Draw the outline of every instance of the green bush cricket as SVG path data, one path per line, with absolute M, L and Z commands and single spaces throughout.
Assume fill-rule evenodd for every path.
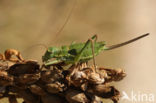
M 60 63 L 69 64 L 74 64 L 86 62 L 90 60 L 90 59 L 94 59 L 94 55 L 96 56 L 101 52 L 105 50 L 111 50 L 128 44 L 133 42 L 146 36 L 150 34 L 148 33 L 143 35 L 142 35 L 133 39 L 129 40 L 125 42 L 110 46 L 106 46 L 106 45 L 105 41 L 103 41 L 97 42 L 97 35 L 95 35 L 85 43 L 74 43 L 68 46 L 66 45 L 59 47 L 49 47 L 42 58 L 43 61 L 45 66 L 53 65 L 56 64 Z M 53 59 L 55 60 L 52 60 Z

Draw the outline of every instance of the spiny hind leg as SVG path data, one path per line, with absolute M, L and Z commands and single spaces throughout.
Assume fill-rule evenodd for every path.
M 92 70 L 95 72 L 97 72 L 95 59 L 95 58 L 94 45 L 94 44 L 93 40 L 89 40 L 91 41 L 91 45 L 93 58 L 94 69 Z
M 95 43 L 97 39 L 97 35 L 92 36 L 90 39 L 88 39 L 84 46 L 79 53 L 75 58 L 74 62 L 75 62 L 76 65 L 79 61 L 83 53 L 83 52 L 87 47 L 88 46 L 91 44 L 92 44 L 92 51 L 94 52 L 93 48 L 94 50 L 94 46 L 93 39 Z M 93 52 L 93 54 L 94 54 L 94 53 Z
M 76 57 L 75 56 L 74 63 L 77 64 L 78 63 L 84 51 L 91 42 L 91 39 L 88 39 L 84 46 Z

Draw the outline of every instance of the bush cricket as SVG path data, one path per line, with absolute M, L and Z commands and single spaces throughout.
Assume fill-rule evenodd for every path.
M 90 60 L 90 59 L 94 59 L 94 55 L 96 56 L 101 52 L 107 50 L 111 50 L 128 44 L 140 39 L 149 35 L 149 33 L 147 33 L 135 38 L 122 43 L 117 44 L 109 46 L 106 46 L 106 45 L 105 41 L 103 41 L 97 42 L 97 35 L 95 35 L 91 38 L 85 43 L 72 43 L 70 46 L 66 45 L 59 47 L 49 47 L 42 58 L 43 61 L 45 66 L 53 65 L 56 64 L 61 63 L 70 64 L 74 64 L 86 62 Z M 51 59 L 55 59 L 56 60 L 51 60 Z

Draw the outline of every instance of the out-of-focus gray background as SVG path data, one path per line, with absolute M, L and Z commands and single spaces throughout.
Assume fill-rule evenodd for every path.
M 156 91 L 155 87 L 156 83 L 155 79 L 156 77 L 155 72 L 156 74 L 156 45 L 155 47 L 156 41 L 156 28 L 156 0 L 77 0 L 75 4 L 75 0 L 9 0 L 0 0 L 0 52 L 4 52 L 5 49 L 9 48 L 13 48 L 19 50 L 26 59 L 35 59 L 41 62 L 41 57 L 44 53 L 46 49 L 43 47 L 35 45 L 38 44 L 44 44 L 48 46 L 59 46 L 67 44 L 68 46 L 73 41 L 80 42 L 84 42 L 94 34 L 98 34 L 98 39 L 99 41 L 103 40 L 107 42 L 108 45 L 119 43 L 128 40 L 145 33 L 149 32 L 151 35 L 127 46 L 110 51 L 106 51 L 102 53 L 96 57 L 96 61 L 97 65 L 113 68 L 122 68 L 126 70 L 127 76 L 124 80 L 116 84 L 117 88 L 122 91 L 125 91 L 130 97 L 132 89 L 137 95 L 146 93 L 149 94 L 153 94 L 156 96 Z M 67 23 L 62 31 L 56 36 L 56 34 L 60 29 L 66 20 L 69 15 L 73 5 L 75 5 L 74 9 Z M 132 103 L 132 101 L 125 100 L 121 100 L 120 103 Z M 147 103 L 147 101 L 138 102 L 136 103 Z M 0 100 L 0 103 L 4 103 L 4 101 Z

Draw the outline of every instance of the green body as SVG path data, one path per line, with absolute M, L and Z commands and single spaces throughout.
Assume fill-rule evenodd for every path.
M 62 62 L 64 62 L 66 64 L 74 64 L 75 62 L 75 60 L 80 53 L 82 49 L 85 45 L 85 43 L 75 43 L 77 44 L 72 44 L 69 46 L 61 46 L 60 48 L 56 47 L 49 47 L 42 59 L 43 59 L 43 62 L 45 62 L 45 65 L 49 65 L 56 64 Z M 79 59 L 79 62 L 85 62 L 93 58 L 92 50 L 91 45 L 91 43 L 86 46 L 86 47 L 83 51 Z M 94 45 L 94 54 L 95 56 L 99 54 L 99 53 L 105 49 L 105 42 L 95 42 Z M 50 60 L 54 58 L 56 60 Z
M 97 36 L 95 35 L 85 43 L 78 43 L 72 44 L 68 46 L 62 46 L 58 48 L 59 47 L 49 47 L 45 54 L 42 58 L 43 61 L 46 66 L 55 64 L 62 63 L 62 62 L 66 64 L 74 64 L 79 63 L 86 62 L 91 59 L 92 59 L 94 55 L 97 56 L 101 51 L 106 50 L 111 50 L 128 44 L 144 37 L 150 34 L 148 33 L 143 35 L 142 35 L 133 39 L 129 40 L 125 42 L 110 46 L 105 46 L 105 42 L 104 41 L 98 42 L 96 42 Z M 52 60 L 53 59 L 55 60 Z

